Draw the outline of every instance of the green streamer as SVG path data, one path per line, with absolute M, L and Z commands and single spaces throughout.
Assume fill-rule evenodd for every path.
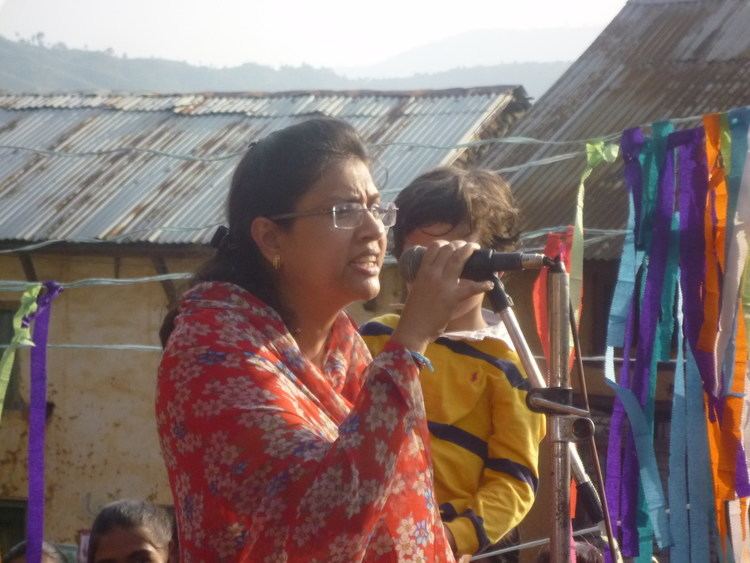
M 604 162 L 611 163 L 615 161 L 619 154 L 619 145 L 614 143 L 608 143 L 602 139 L 586 143 L 586 155 L 587 159 L 586 166 L 582 174 L 578 189 L 571 254 L 570 291 L 570 299 L 576 313 L 577 322 L 583 284 L 583 265 L 584 243 L 583 215 L 585 188 L 585 183 L 596 166 Z
M 2 417 L 3 409 L 3 405 L 8 386 L 15 357 L 16 350 L 20 347 L 34 346 L 31 336 L 31 330 L 29 326 L 24 326 L 24 319 L 35 312 L 37 307 L 37 298 L 42 288 L 42 284 L 38 283 L 33 286 L 28 288 L 22 295 L 19 308 L 16 312 L 13 319 L 13 336 L 8 346 L 0 359 L 0 420 Z

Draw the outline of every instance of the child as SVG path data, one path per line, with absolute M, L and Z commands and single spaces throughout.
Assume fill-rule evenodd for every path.
M 544 417 L 529 410 L 524 402 L 529 384 L 523 373 L 506 331 L 495 315 L 482 309 L 483 294 L 465 300 L 452 318 L 441 337 L 427 347 L 426 354 L 434 369 L 422 369 L 421 380 L 430 434 L 436 494 L 445 527 L 457 555 L 479 553 L 497 542 L 517 526 L 533 505 L 538 479 L 537 459 L 539 443 L 544 435 Z M 406 248 L 416 245 L 425 246 L 435 240 L 465 240 L 500 251 L 512 251 L 518 238 L 518 212 L 507 184 L 498 176 L 488 171 L 467 171 L 454 167 L 443 167 L 421 175 L 401 192 L 395 202 L 399 210 L 393 231 L 394 255 L 398 258 Z M 381 350 L 398 321 L 398 315 L 386 315 L 368 322 L 361 331 L 373 355 Z
M 106 562 L 111 563 L 128 563 L 132 561 L 147 561 L 151 563 L 166 563 L 176 562 L 176 547 L 173 538 L 173 520 L 166 510 L 145 501 L 121 500 L 106 505 L 98 514 L 92 526 L 88 550 L 88 563 Z

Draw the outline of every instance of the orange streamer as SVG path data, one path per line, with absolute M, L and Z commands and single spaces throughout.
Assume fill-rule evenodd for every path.
M 704 219 L 704 229 L 706 260 L 706 271 L 704 311 L 704 318 L 698 341 L 698 349 L 713 353 L 718 330 L 720 306 L 720 273 L 724 271 L 725 265 L 724 247 L 725 247 L 727 203 L 728 199 L 726 175 L 721 154 L 721 119 L 719 114 L 708 114 L 703 119 L 706 134 L 705 141 L 707 158 L 709 169 L 708 188 Z

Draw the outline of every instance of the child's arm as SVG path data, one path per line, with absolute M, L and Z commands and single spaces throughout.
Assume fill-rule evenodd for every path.
M 488 442 L 488 457 L 483 471 L 481 484 L 469 505 L 474 517 L 459 517 L 446 524 L 454 535 L 460 553 L 472 553 L 498 541 L 521 522 L 533 505 L 538 481 L 538 457 L 539 445 L 545 433 L 545 417 L 530 411 L 525 403 L 526 391 L 516 387 L 502 374 L 492 378 L 492 426 L 494 430 Z

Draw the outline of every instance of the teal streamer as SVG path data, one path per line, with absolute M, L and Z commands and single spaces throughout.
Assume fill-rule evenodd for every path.
M 668 489 L 670 512 L 670 526 L 672 534 L 673 545 L 670 551 L 670 560 L 690 563 L 691 543 L 688 509 L 687 458 L 687 410 L 685 376 L 684 341 L 682 332 L 681 297 L 678 291 L 678 306 L 677 355 L 674 378 L 674 389 L 673 394 L 669 449 L 669 470 Z
M 702 383 L 698 367 L 689 346 L 685 344 L 686 366 L 685 375 L 686 397 L 686 416 L 687 470 L 687 483 L 690 508 L 689 518 L 690 540 L 690 561 L 698 563 L 710 560 L 709 545 L 709 531 L 713 524 L 714 503 L 713 488 L 708 447 L 707 432 Z
M 666 510 L 666 503 L 655 457 L 653 450 L 653 435 L 649 428 L 648 420 L 644 413 L 638 400 L 630 389 L 624 388 L 613 381 L 607 380 L 606 382 L 613 390 L 621 401 L 628 417 L 639 462 L 639 473 L 649 515 L 654 531 L 654 537 L 659 547 L 667 547 L 671 542 L 669 526 L 669 521 Z

